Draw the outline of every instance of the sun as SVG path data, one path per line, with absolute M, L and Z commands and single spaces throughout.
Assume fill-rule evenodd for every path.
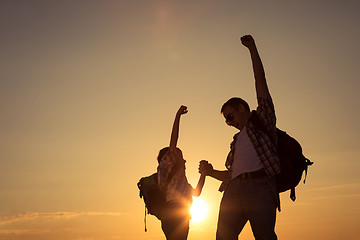
M 201 222 L 207 215 L 208 209 L 207 205 L 204 201 L 197 197 L 193 197 L 193 203 L 190 210 L 192 215 L 191 222 Z

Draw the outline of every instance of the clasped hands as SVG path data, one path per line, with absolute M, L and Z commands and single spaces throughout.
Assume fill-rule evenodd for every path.
M 210 175 L 210 174 L 213 170 L 213 166 L 209 162 L 205 160 L 201 160 L 199 164 L 199 168 L 198 169 L 200 174 L 205 175 Z

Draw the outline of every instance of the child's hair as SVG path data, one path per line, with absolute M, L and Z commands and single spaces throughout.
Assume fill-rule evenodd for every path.
M 169 147 L 164 147 L 164 148 L 160 150 L 157 158 L 158 162 L 159 164 L 161 160 L 165 154 L 169 151 Z M 175 149 L 177 149 L 181 152 L 182 151 L 178 148 Z
M 160 150 L 157 158 L 158 162 L 159 164 L 161 160 L 164 155 L 166 154 L 169 149 L 169 147 L 164 147 L 164 148 Z

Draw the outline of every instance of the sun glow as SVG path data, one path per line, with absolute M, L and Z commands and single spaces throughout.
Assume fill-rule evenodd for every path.
M 207 216 L 208 208 L 206 203 L 202 200 L 196 197 L 193 197 L 193 203 L 190 210 L 192 215 L 191 222 L 199 222 L 203 220 Z

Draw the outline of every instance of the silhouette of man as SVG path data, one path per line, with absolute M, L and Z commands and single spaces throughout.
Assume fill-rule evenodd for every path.
M 216 238 L 218 240 L 228 240 L 237 239 L 247 221 L 249 221 L 256 240 L 272 240 L 277 239 L 274 229 L 276 220 L 276 208 L 279 207 L 279 200 L 274 176 L 280 172 L 280 167 L 279 160 L 277 156 L 275 143 L 277 142 L 276 133 L 276 119 L 274 107 L 268 88 L 262 63 L 254 40 L 251 35 L 241 36 L 241 43 L 249 50 L 252 62 L 258 106 L 256 110 L 251 111 L 247 102 L 240 98 L 231 98 L 222 106 L 221 111 L 228 125 L 240 130 L 234 137 L 225 165 L 228 170 L 222 171 L 213 169 L 212 165 L 206 161 L 200 161 L 199 172 L 205 174 L 221 181 L 220 191 L 224 191 L 220 206 Z M 271 135 L 272 139 L 258 128 L 254 122 L 252 115 L 256 114 Z

